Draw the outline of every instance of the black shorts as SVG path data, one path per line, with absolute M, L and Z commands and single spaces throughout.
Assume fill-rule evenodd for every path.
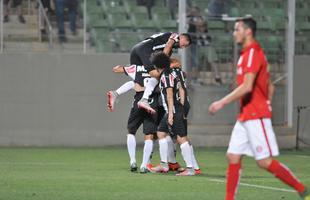
M 152 50 L 153 46 L 150 42 L 140 42 L 133 47 L 130 53 L 130 64 L 141 65 L 143 65 L 146 69 L 149 72 L 155 69 L 150 60 L 151 55 L 154 51 Z
M 185 100 L 184 107 L 183 105 L 184 110 L 184 114 L 185 118 L 187 118 L 190 108 L 190 104 L 188 100 Z
M 133 105 L 130 112 L 128 122 L 127 124 L 128 132 L 135 135 L 138 129 L 141 125 L 143 122 L 143 133 L 146 135 L 152 134 L 156 133 L 157 129 L 158 121 L 157 111 L 158 103 L 158 94 L 151 94 L 149 102 L 152 108 L 156 110 L 156 114 L 150 114 L 148 113 L 143 109 L 138 108 L 137 104 L 140 99 L 142 98 L 143 94 L 143 92 L 137 92 L 134 97 L 134 100 Z
M 169 127 L 168 122 L 168 114 L 166 113 L 160 122 L 157 130 L 160 132 L 163 132 L 168 133 L 173 137 L 178 136 L 183 137 L 187 136 L 187 121 L 184 117 L 184 110 L 182 105 L 175 105 L 175 110 L 172 127 Z

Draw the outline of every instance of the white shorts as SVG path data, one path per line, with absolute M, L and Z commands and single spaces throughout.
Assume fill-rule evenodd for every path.
M 272 126 L 271 120 L 266 118 L 264 119 L 260 119 L 250 120 L 243 122 L 237 121 L 233 129 L 228 149 L 227 153 L 242 155 L 254 156 L 255 160 L 259 160 L 274 156 L 279 156 L 279 151 L 275 135 Z

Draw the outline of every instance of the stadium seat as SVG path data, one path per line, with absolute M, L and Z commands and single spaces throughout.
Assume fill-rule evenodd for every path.
M 209 31 L 210 30 L 215 29 L 219 29 L 223 30 L 224 28 L 224 22 L 217 20 L 208 20 L 207 22 Z
M 158 23 L 158 26 L 163 30 L 169 30 L 173 29 L 171 30 L 177 29 L 177 21 L 175 20 L 170 19 L 169 14 L 163 14 L 163 13 L 159 15 L 155 14 L 154 16 L 154 20 Z
M 240 17 L 240 12 L 238 8 L 236 7 L 232 7 L 229 11 L 229 16 L 234 17 Z
M 95 14 L 91 15 L 88 15 L 87 22 L 87 23 L 90 28 L 97 27 L 101 27 L 110 28 L 110 24 L 108 20 L 103 18 L 104 17 L 99 16 Z
M 96 44 L 95 46 L 96 52 L 104 53 L 111 52 L 117 52 L 119 51 L 119 47 L 116 46 L 115 43 L 108 41 L 101 41 L 99 40 Z
M 129 52 L 134 45 L 139 42 L 140 42 L 140 39 L 138 35 L 134 32 L 119 32 L 115 34 L 116 36 L 116 41 L 120 46 L 121 51 L 124 52 Z
M 144 13 L 133 13 L 132 12 L 131 17 L 133 21 L 133 26 L 134 24 L 135 29 L 142 29 L 147 30 L 145 29 L 157 30 L 158 32 L 159 28 L 160 30 L 159 23 L 156 23 L 155 19 L 150 20 L 148 19 L 148 15 Z
M 86 8 L 87 6 L 87 13 L 90 14 L 103 14 L 103 11 L 101 7 L 96 5 L 96 3 L 91 1 L 88 1 Z
M 201 11 L 202 11 L 207 8 L 208 8 L 209 1 L 207 0 L 196 0 L 194 1 L 193 2 L 194 6 L 195 6 L 199 7 Z
M 124 1 L 120 0 L 103 0 L 101 4 L 103 10 L 107 13 L 120 13 L 127 12 L 127 9 L 124 3 Z
M 112 14 L 108 14 L 109 19 L 111 22 L 111 26 L 116 29 L 131 30 L 133 29 L 133 23 L 130 16 L 129 16 L 124 13 L 122 14 L 116 13 Z

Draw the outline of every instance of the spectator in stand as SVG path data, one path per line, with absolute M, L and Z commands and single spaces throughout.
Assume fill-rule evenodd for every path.
M 193 40 L 193 42 L 191 46 L 190 47 L 190 75 L 191 73 L 190 79 L 191 81 L 196 82 L 198 77 L 198 68 L 197 49 L 197 27 L 201 26 L 206 23 L 200 12 L 200 9 L 197 7 L 193 7 L 189 9 L 187 16 L 188 28 L 188 32 L 191 36 Z
M 228 14 L 228 12 L 231 2 L 232 4 L 231 0 L 211 0 L 208 5 L 208 15 L 212 17 L 219 17 L 223 15 L 224 14 Z
M 22 14 L 22 7 L 21 9 L 22 0 L 13 0 L 13 5 L 11 5 L 15 8 L 17 8 L 18 12 L 18 18 L 19 22 L 23 24 L 26 23 L 26 22 Z M 4 0 L 4 17 L 3 22 L 5 23 L 9 22 L 9 4 L 10 0 Z
M 215 82 L 220 85 L 222 84 L 222 80 L 219 72 L 217 62 L 216 64 L 217 59 L 216 52 L 214 47 L 212 44 L 212 39 L 208 33 L 208 29 L 206 21 L 205 23 L 201 24 L 202 25 L 197 25 L 196 30 L 197 30 L 196 35 L 196 39 L 197 49 L 199 56 L 199 65 L 202 67 L 206 67 L 208 72 L 213 70 L 215 78 Z M 201 49 L 203 53 L 201 57 L 200 55 Z M 202 50 L 207 47 L 206 51 Z
M 199 65 L 210 66 L 209 69 L 214 71 L 215 79 L 216 83 L 222 84 L 222 81 L 216 63 L 214 63 L 215 57 L 212 53 L 208 53 L 208 55 L 203 55 L 201 59 L 198 60 L 199 56 L 198 52 L 204 48 L 208 48 L 208 52 L 215 52 L 214 48 L 211 44 L 211 38 L 208 33 L 208 25 L 205 19 L 203 18 L 199 8 L 197 7 L 192 7 L 189 11 L 187 17 L 189 26 L 188 31 L 191 35 L 193 39 L 193 43 L 190 47 L 190 51 L 191 55 L 190 54 L 191 78 L 192 82 L 196 84 L 199 70 Z M 200 60 L 203 62 L 198 61 Z
M 164 5 L 167 5 L 168 8 L 171 16 L 171 19 L 174 20 L 176 19 L 175 12 L 176 14 L 176 10 L 178 7 L 178 0 L 166 0 L 166 4 Z
M 55 0 L 56 11 L 58 28 L 58 33 L 59 41 L 60 43 L 67 42 L 67 39 L 65 34 L 64 21 L 64 9 L 67 8 L 68 8 L 69 13 L 70 29 L 72 34 L 75 35 L 77 34 L 76 29 L 76 20 L 78 4 L 78 0 Z
M 154 0 L 137 0 L 137 5 L 140 6 L 146 6 L 148 13 L 148 17 L 151 21 L 152 19 L 152 10 L 151 10 L 154 5 Z

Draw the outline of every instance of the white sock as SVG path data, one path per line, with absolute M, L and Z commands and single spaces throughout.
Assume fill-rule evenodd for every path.
M 168 157 L 167 159 L 168 155 L 167 156 L 168 152 L 168 146 L 167 139 L 165 138 L 161 139 L 159 139 L 159 149 L 161 162 L 163 162 L 167 163 Z
M 149 162 L 151 154 L 152 154 L 153 148 L 153 140 L 145 140 L 144 143 L 143 157 L 143 161 L 142 162 L 141 167 L 146 167 L 146 166 Z
M 149 99 L 149 97 L 152 93 L 154 89 L 158 83 L 158 80 L 156 78 L 150 77 L 152 78 L 148 78 L 144 79 L 144 84 L 145 90 L 142 98 Z
M 190 145 L 192 152 L 191 150 L 192 156 L 192 160 L 193 168 L 196 169 L 200 169 L 196 159 L 195 156 L 193 146 L 194 145 Z
M 127 147 L 130 159 L 130 164 L 135 163 L 136 163 L 136 159 L 135 155 L 136 151 L 136 140 L 135 136 L 131 134 L 127 134 Z
M 153 150 L 151 153 L 148 161 L 147 164 L 151 164 L 152 154 L 153 156 Z M 154 145 L 153 144 L 153 146 L 154 146 Z
M 116 93 L 119 95 L 121 95 L 131 90 L 132 89 L 134 89 L 134 81 L 129 81 L 125 83 L 116 90 Z
M 175 146 L 170 136 L 166 136 L 167 141 L 168 145 L 168 162 L 172 163 L 176 163 L 177 161 L 176 162 Z
M 193 168 L 192 159 L 192 151 L 190 146 L 188 142 L 186 142 L 180 145 L 182 155 L 184 160 L 186 164 L 186 167 L 189 168 Z

